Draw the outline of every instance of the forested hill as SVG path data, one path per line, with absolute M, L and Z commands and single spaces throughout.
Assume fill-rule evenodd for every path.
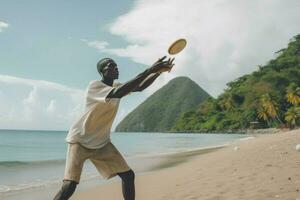
M 180 114 L 189 110 L 193 109 L 210 96 L 207 92 L 206 92 L 198 85 L 193 81 L 187 77 L 177 77 L 168 82 L 168 83 L 149 97 L 134 110 L 130 113 L 120 122 L 116 128 L 116 131 L 121 132 L 161 132 L 167 131 L 173 126 L 175 122 L 178 118 Z
M 191 130 L 204 132 L 207 131 L 218 131 L 240 129 L 252 127 L 254 128 L 286 126 L 292 127 L 299 126 L 300 112 L 300 34 L 291 39 L 287 47 L 276 52 L 276 58 L 271 60 L 265 65 L 257 67 L 257 70 L 250 74 L 245 75 L 227 84 L 227 89 L 216 99 L 210 98 L 199 106 L 198 109 L 183 113 L 172 129 L 174 131 L 187 131 Z

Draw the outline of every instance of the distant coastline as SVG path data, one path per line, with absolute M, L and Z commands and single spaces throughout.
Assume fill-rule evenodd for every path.
M 282 129 L 276 128 L 266 128 L 264 129 L 247 129 L 229 130 L 222 130 L 214 131 L 196 130 L 189 130 L 183 131 L 185 130 L 177 131 L 166 131 L 152 132 L 155 133 L 163 133 L 161 134 L 170 133 L 182 133 L 201 134 L 273 134 L 281 132 L 290 131 L 290 129 L 286 128 Z M 119 133 L 123 133 L 125 134 L 130 132 L 117 132 Z M 153 133 L 151 132 L 139 132 L 142 133 Z M 296 127 L 295 131 L 297 129 Z M 132 133 L 131 131 L 130 133 Z
M 264 129 L 248 129 L 228 130 L 209 131 L 203 130 L 191 130 L 171 131 L 145 132 L 136 132 L 132 131 L 128 132 L 123 132 L 111 131 L 111 133 L 120 133 L 124 134 L 129 133 L 159 133 L 163 134 L 172 133 L 182 133 L 201 134 L 271 134 L 288 131 L 291 129 L 285 128 L 282 129 L 278 128 L 266 128 Z M 65 133 L 69 131 L 67 130 L 37 130 L 15 129 L 0 129 L 0 133 L 2 131 L 15 131 L 34 132 L 61 132 Z M 300 128 L 296 128 L 294 129 L 298 129 Z

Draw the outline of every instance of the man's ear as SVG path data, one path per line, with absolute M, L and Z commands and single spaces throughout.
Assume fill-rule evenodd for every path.
M 104 74 L 103 73 L 105 72 L 101 71 L 100 70 L 100 75 L 103 79 L 104 78 Z
M 103 74 L 101 73 L 99 73 L 102 79 L 104 78 Z

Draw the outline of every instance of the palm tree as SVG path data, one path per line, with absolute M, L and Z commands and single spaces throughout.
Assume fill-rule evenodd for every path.
M 260 99 L 260 103 L 262 108 L 267 112 L 268 116 L 269 116 L 274 119 L 275 119 L 279 120 L 277 121 L 282 124 L 282 121 L 279 119 L 278 114 L 279 108 L 278 104 L 274 98 L 269 94 L 268 93 L 263 95 L 262 95 Z
M 231 94 L 227 95 L 225 96 L 227 97 L 222 98 L 218 103 L 220 107 L 224 110 L 230 110 L 234 108 L 235 107 L 235 103 Z
M 300 107 L 298 106 L 294 106 L 290 108 L 289 108 L 287 112 L 285 114 L 285 120 L 287 121 L 291 128 L 295 127 L 297 125 L 297 121 L 300 117 Z
M 258 117 L 259 118 L 267 122 L 268 125 L 269 123 L 269 116 L 267 110 L 263 107 L 262 106 L 257 109 Z
M 294 83 L 292 83 L 287 87 L 286 92 L 286 98 L 288 102 L 294 105 L 299 105 L 300 103 L 300 87 L 299 87 Z

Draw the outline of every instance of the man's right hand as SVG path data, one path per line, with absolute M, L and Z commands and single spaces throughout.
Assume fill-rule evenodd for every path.
M 171 59 L 170 58 L 166 61 L 164 61 L 166 57 L 167 56 L 165 56 L 161 58 L 152 65 L 149 69 L 151 73 L 156 73 L 161 72 L 170 71 L 174 65 L 173 62 L 175 58 Z

